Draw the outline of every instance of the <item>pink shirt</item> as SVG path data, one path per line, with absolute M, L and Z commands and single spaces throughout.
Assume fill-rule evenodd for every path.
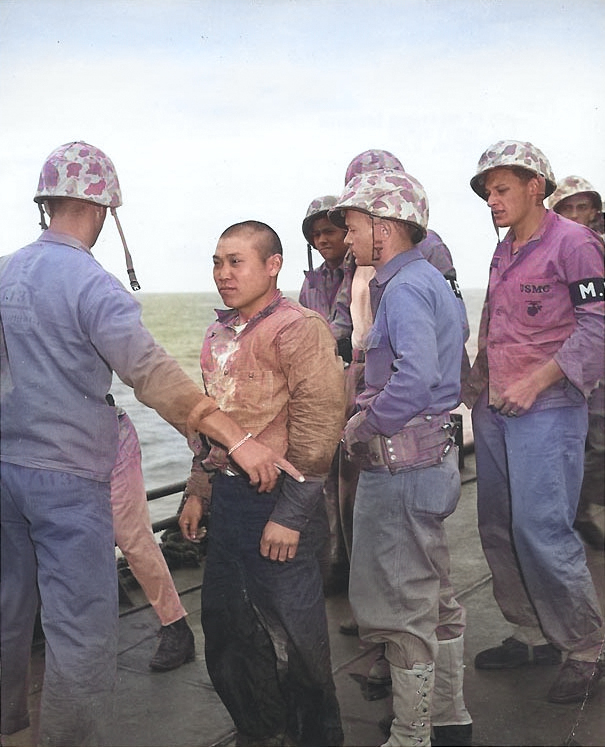
M 512 229 L 497 247 L 491 263 L 487 308 L 487 339 L 479 339 L 479 347 L 487 349 L 491 404 L 511 384 L 554 358 L 567 378 L 541 394 L 536 403 L 537 408 L 567 404 L 579 394 L 570 389 L 569 382 L 587 397 L 598 381 L 604 378 L 604 334 L 603 257 L 601 240 L 594 232 L 551 211 L 547 211 L 540 228 L 515 256 L 511 253 L 514 234 Z

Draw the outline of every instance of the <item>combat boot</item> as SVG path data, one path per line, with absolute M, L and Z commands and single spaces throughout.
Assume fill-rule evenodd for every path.
M 435 677 L 434 664 L 415 664 L 412 670 L 407 670 L 391 664 L 391 671 L 394 717 L 391 725 L 389 738 L 381 747 L 429 747 L 431 735 L 430 717 L 431 701 Z
M 179 667 L 183 664 L 195 660 L 195 643 L 193 633 L 187 622 L 185 616 L 173 623 L 161 627 L 159 635 L 160 639 L 155 653 L 150 663 L 150 668 L 155 671 L 168 671 Z
M 435 681 L 431 713 L 431 719 L 433 730 L 432 747 L 466 747 L 471 744 L 472 734 L 472 719 L 465 705 L 463 693 L 464 667 L 463 659 L 464 649 L 464 640 L 463 635 L 453 639 L 438 641 L 438 654 L 435 666 Z

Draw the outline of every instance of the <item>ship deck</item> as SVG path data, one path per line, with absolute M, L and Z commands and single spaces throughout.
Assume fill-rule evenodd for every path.
M 473 719 L 473 744 L 479 746 L 605 745 L 605 682 L 598 683 L 593 696 L 584 704 L 556 705 L 546 702 L 546 693 L 556 674 L 557 667 L 528 667 L 506 671 L 475 671 L 472 660 L 479 651 L 508 637 L 512 627 L 504 620 L 493 598 L 490 573 L 481 549 L 477 529 L 474 459 L 472 454 L 465 459 L 462 496 L 456 512 L 446 521 L 451 553 L 452 577 L 457 596 L 467 609 L 465 698 Z M 134 606 L 121 605 L 115 732 L 115 747 L 213 747 L 233 745 L 235 732 L 230 717 L 212 687 L 204 662 L 204 637 L 200 622 L 200 587 L 204 567 L 175 570 L 174 576 L 196 637 L 196 660 L 166 674 L 151 673 L 148 664 L 157 643 L 158 619 L 137 590 L 130 595 Z M 326 598 L 333 667 L 347 746 L 358 747 L 381 744 L 384 739 L 377 722 L 390 712 L 390 694 L 387 688 L 369 688 L 365 677 L 376 653 L 376 647 L 364 645 L 358 638 L 340 634 L 339 623 L 350 614 L 346 594 Z M 43 649 L 35 646 L 32 659 L 32 710 L 35 718 L 43 670 Z M 586 548 L 589 562 L 603 605 L 605 586 L 604 553 Z M 603 508 L 594 517 L 603 526 Z

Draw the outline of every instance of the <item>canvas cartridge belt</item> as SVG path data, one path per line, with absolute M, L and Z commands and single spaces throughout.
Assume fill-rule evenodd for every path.
M 454 444 L 458 424 L 453 422 L 449 412 L 436 415 L 429 414 L 418 416 L 409 421 L 401 431 L 389 437 L 376 435 L 367 442 L 368 451 L 358 456 L 361 470 L 373 470 L 388 468 L 391 473 L 428 467 L 441 463 Z

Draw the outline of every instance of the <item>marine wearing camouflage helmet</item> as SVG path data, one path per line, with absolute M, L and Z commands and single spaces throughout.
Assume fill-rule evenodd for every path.
M 465 386 L 463 402 L 471 406 L 476 462 L 479 533 L 492 576 L 494 596 L 506 620 L 514 626 L 508 639 L 475 655 L 476 669 L 507 670 L 533 663 L 558 664 L 567 655 L 547 694 L 550 703 L 583 703 L 603 673 L 599 660 L 603 644 L 603 618 L 582 545 L 570 522 L 578 505 L 583 477 L 588 396 L 605 376 L 603 356 L 604 323 L 602 242 L 589 228 L 546 209 L 543 199 L 557 189 L 548 159 L 530 143 L 501 141 L 484 152 L 470 187 L 485 200 L 495 227 L 509 229 L 497 245 L 490 264 L 488 288 L 480 327 L 478 354 Z
M 315 221 L 320 218 L 327 217 L 328 210 L 334 206 L 337 201 L 337 197 L 333 195 L 325 195 L 313 199 L 308 208 L 304 219 L 302 223 L 302 231 L 307 243 L 308 266 L 310 271 L 313 270 L 312 248 L 316 248 L 312 234 Z
M 601 196 L 589 181 L 579 176 L 571 175 L 559 181 L 556 190 L 549 198 L 548 207 L 561 215 L 591 228 L 599 233 L 603 233 L 603 205 Z
M 418 243 L 425 237 L 429 214 L 428 199 L 424 189 L 420 183 L 408 173 L 392 169 L 358 174 L 348 183 L 336 206 L 328 212 L 329 219 L 340 227 L 345 227 L 345 210 L 355 210 L 365 213 L 372 217 L 404 222 L 411 228 L 411 238 L 414 243 Z
M 109 208 L 115 220 L 123 245 L 131 288 L 138 291 L 140 287 L 135 274 L 130 253 L 115 209 L 122 205 L 122 196 L 117 174 L 113 162 L 102 150 L 83 141 L 75 141 L 63 145 L 52 151 L 43 164 L 34 200 L 38 205 L 41 219 L 40 224 L 43 229 L 47 228 L 45 217 L 45 208 L 48 213 L 48 200 L 55 198 L 68 198 L 81 200 Z
M 112 161 L 103 151 L 82 141 L 66 143 L 54 150 L 47 158 L 42 168 L 34 201 L 40 204 L 50 197 L 69 197 L 89 201 L 99 205 L 116 208 L 122 205 L 121 191 L 116 171 Z
M 602 199 L 600 194 L 588 180 L 578 176 L 570 175 L 559 181 L 556 190 L 549 198 L 548 207 L 558 212 L 557 207 L 559 203 L 571 196 L 583 193 L 590 194 L 594 202 L 595 207 L 600 211 L 602 210 Z
M 389 169 L 400 171 L 406 171 L 398 158 L 388 151 L 379 149 L 369 149 L 359 154 L 352 160 L 347 168 L 345 176 L 345 186 L 349 183 L 354 176 L 371 171 Z
M 545 179 L 545 198 L 556 190 L 556 180 L 549 162 L 540 149 L 530 143 L 512 140 L 502 140 L 491 146 L 483 153 L 478 163 L 476 174 L 471 180 L 470 184 L 473 190 L 482 198 L 486 200 L 485 183 L 485 175 L 491 170 L 504 167 L 522 169 Z
M 305 238 L 309 244 L 313 245 L 311 234 L 312 223 L 318 218 L 327 216 L 329 209 L 335 206 L 338 198 L 332 195 L 325 195 L 313 199 L 308 208 L 304 219 L 302 223 L 302 231 Z

